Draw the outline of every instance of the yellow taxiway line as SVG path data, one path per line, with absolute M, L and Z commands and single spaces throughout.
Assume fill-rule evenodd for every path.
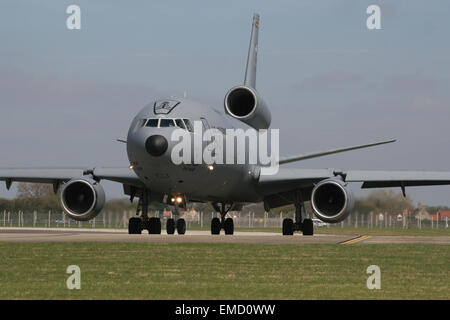
M 345 245 L 359 243 L 357 242 L 363 241 L 367 239 L 371 238 L 371 236 L 365 235 L 361 236 L 359 236 L 355 238 L 342 242 L 339 244 Z

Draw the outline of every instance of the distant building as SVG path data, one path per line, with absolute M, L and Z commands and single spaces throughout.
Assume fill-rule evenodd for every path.
M 414 217 L 417 220 L 424 221 L 422 220 L 427 220 L 431 221 L 433 215 L 429 213 L 421 203 L 418 203 L 418 207 L 412 211 L 410 217 Z
M 200 213 L 196 210 L 192 208 L 188 211 L 185 211 L 184 215 L 184 219 L 186 219 L 188 221 L 195 221 L 199 220 Z
M 445 221 L 447 217 L 448 222 L 449 220 L 450 222 L 450 210 L 438 210 L 438 212 L 437 213 L 433 215 L 433 221 Z
M 375 214 L 379 221 L 384 221 L 384 218 L 389 219 L 397 220 L 398 221 L 402 221 L 404 217 L 408 217 L 411 213 L 411 211 L 406 210 L 408 209 L 405 209 L 401 210 L 388 210 L 390 211 L 384 210 L 374 212 L 370 212 L 371 215 Z
M 411 211 L 406 209 L 400 210 L 390 209 L 392 210 L 387 210 L 371 211 L 368 218 L 372 225 L 383 225 L 387 226 L 398 225 L 405 225 L 412 222 L 410 221 L 411 217 Z
M 430 224 L 432 220 L 433 221 L 446 222 L 446 218 L 449 223 L 450 221 L 450 210 L 438 210 L 437 213 L 432 214 L 426 210 L 426 209 L 420 202 L 417 208 L 410 210 L 406 209 L 402 210 L 387 210 L 371 211 L 369 214 L 369 219 L 374 222 L 378 221 L 378 224 L 395 223 L 399 223 L 410 224 L 415 223 L 419 221 L 428 221 Z

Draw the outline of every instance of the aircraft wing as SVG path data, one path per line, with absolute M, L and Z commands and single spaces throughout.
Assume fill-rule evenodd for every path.
M 362 182 L 362 188 L 400 187 L 404 193 L 405 187 L 416 186 L 450 185 L 450 171 L 395 171 L 373 170 L 347 170 L 325 169 L 294 169 L 280 168 L 277 174 L 273 175 L 261 176 L 258 185 L 258 189 L 261 194 L 266 195 L 288 191 L 297 188 L 312 188 L 314 184 L 324 179 L 339 176 L 343 177 L 346 182 Z
M 346 177 L 345 181 L 354 182 L 363 182 L 362 188 L 371 188 L 394 187 L 420 186 L 439 185 L 450 185 L 450 171 L 390 171 L 368 170 L 349 170 L 345 173 Z
M 98 179 L 112 181 L 134 186 L 141 187 L 144 185 L 137 175 L 136 175 L 134 171 L 127 167 L 110 168 L 104 167 L 101 167 L 93 169 L 93 176 Z
M 316 183 L 324 179 L 335 176 L 332 169 L 296 169 L 280 168 L 277 174 L 273 175 L 261 175 L 257 187 L 260 194 L 267 195 L 288 191 L 294 189 L 311 187 Z
M 12 182 L 20 182 L 43 183 L 53 184 L 56 190 L 61 182 L 65 182 L 73 178 L 77 178 L 86 175 L 90 175 L 94 178 L 100 180 L 108 180 L 131 185 L 140 186 L 143 184 L 133 171 L 128 168 L 101 168 L 88 169 L 84 168 L 4 168 L 6 169 L 0 168 L 0 181 L 5 181 L 8 190 L 11 186 Z
M 309 159 L 340 153 L 366 148 L 392 143 L 397 141 L 395 140 L 388 140 L 386 141 L 382 141 L 366 144 L 353 146 L 328 150 L 315 152 L 307 154 L 293 156 L 280 158 L 278 162 L 280 165 Z

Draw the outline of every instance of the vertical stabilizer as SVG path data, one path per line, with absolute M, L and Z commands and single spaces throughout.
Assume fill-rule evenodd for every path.
M 259 14 L 255 13 L 253 17 L 251 36 L 249 48 L 245 78 L 244 85 L 252 88 L 256 88 L 256 72 L 257 60 L 258 42 L 259 20 Z

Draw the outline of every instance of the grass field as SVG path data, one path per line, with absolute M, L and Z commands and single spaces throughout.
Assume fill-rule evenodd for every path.
M 396 236 L 450 236 L 450 229 L 440 228 L 439 229 L 425 228 L 420 229 L 416 227 L 411 227 L 407 229 L 397 228 L 384 228 L 380 227 L 376 228 L 361 227 L 357 228 L 345 226 L 346 227 L 333 226 L 329 228 L 325 227 L 315 227 L 313 231 L 317 234 L 352 235 L 363 235 Z M 241 228 L 235 228 L 236 231 L 251 232 L 272 232 L 281 234 L 281 228 Z M 192 226 L 187 230 L 202 230 L 209 231 L 211 227 L 207 226 L 202 228 L 196 226 Z
M 425 228 L 420 229 L 416 227 L 411 227 L 407 229 L 397 228 L 372 228 L 362 227 L 358 228 L 350 227 L 342 227 L 334 226 L 329 228 L 325 227 L 315 228 L 315 232 L 318 234 L 335 234 L 358 235 L 362 234 L 367 235 L 390 236 L 450 236 L 450 229 L 446 229 L 442 228 L 439 229 Z
M 114 243 L 0 243 L 1 270 L 0 275 L 0 299 L 450 299 L 450 247 L 443 245 L 339 245 L 303 244 L 281 245 L 231 244 L 208 244 Z M 381 290 L 368 290 L 366 286 L 366 268 L 373 263 L 381 268 Z M 78 265 L 81 269 L 81 290 L 67 290 L 66 285 L 66 268 L 70 265 Z

